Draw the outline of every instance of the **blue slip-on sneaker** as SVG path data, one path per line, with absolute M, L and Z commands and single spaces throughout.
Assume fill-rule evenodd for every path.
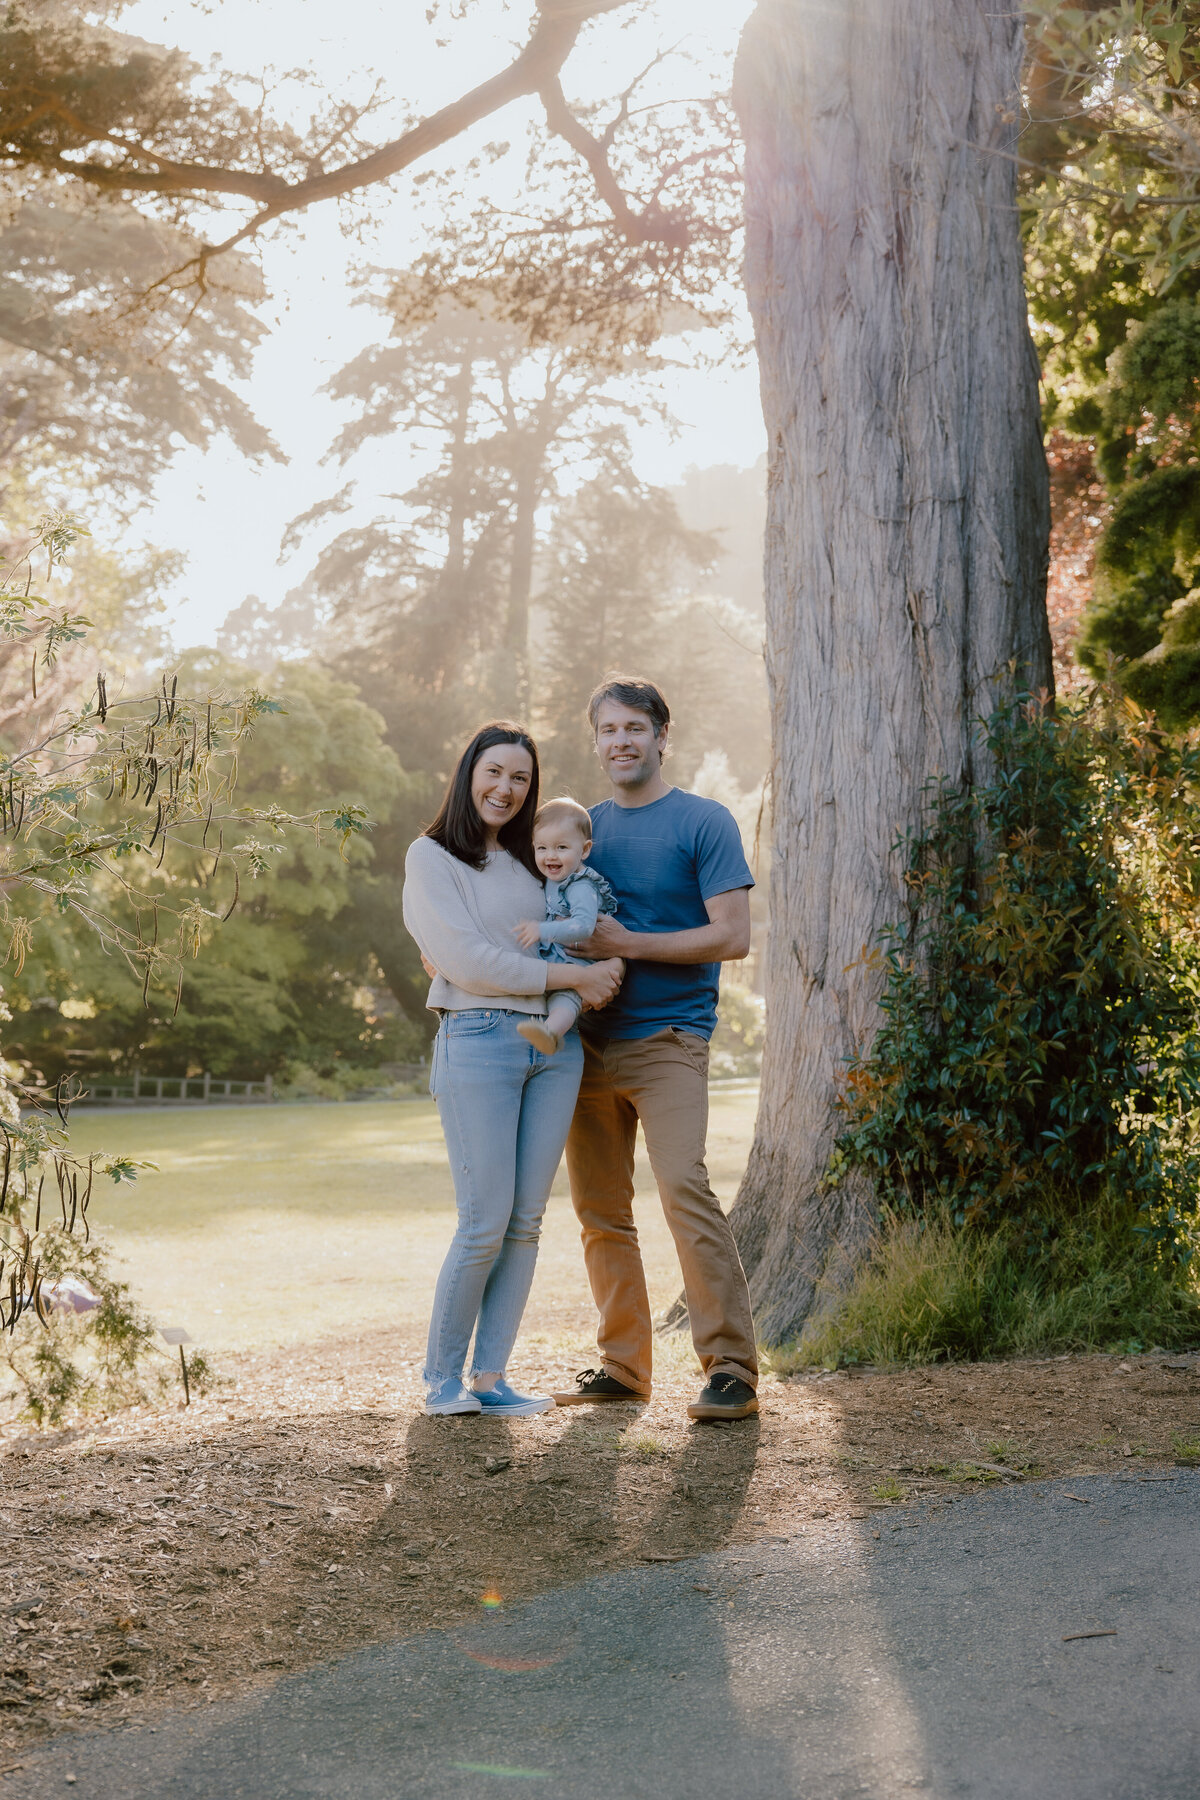
M 555 1403 L 552 1397 L 544 1395 L 527 1395 L 514 1390 L 502 1375 L 486 1390 L 474 1389 L 473 1396 L 479 1403 L 483 1413 L 492 1416 L 518 1417 L 534 1415 L 553 1408 Z
M 425 1404 L 426 1415 L 437 1416 L 446 1416 L 478 1414 L 482 1409 L 479 1397 L 467 1389 L 459 1378 L 448 1378 L 428 1394 Z

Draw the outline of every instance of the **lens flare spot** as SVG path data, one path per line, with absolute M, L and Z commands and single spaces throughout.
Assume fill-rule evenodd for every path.
M 494 1610 L 503 1606 L 502 1597 L 496 1589 L 492 1588 L 484 1592 L 481 1598 L 481 1604 L 485 1609 Z

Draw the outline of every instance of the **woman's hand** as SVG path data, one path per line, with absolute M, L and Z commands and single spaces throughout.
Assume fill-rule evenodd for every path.
M 433 963 L 422 952 L 420 959 L 424 970 L 426 974 L 431 980 L 435 978 L 439 972 Z
M 624 972 L 624 964 L 618 957 L 601 962 L 581 965 L 570 970 L 570 984 L 579 994 L 586 1008 L 595 1009 L 607 1005 L 618 992 Z
M 537 946 L 539 939 L 541 926 L 541 922 L 530 920 L 523 920 L 515 928 L 516 940 L 522 948 L 529 949 Z

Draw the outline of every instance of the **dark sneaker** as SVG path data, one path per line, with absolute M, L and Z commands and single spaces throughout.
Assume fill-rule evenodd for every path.
M 564 1406 L 615 1401 L 642 1401 L 647 1398 L 603 1371 L 588 1369 L 577 1376 L 575 1388 L 565 1392 L 556 1392 L 553 1397 L 557 1406 Z
M 733 1420 L 742 1419 L 759 1412 L 759 1403 L 755 1392 L 747 1383 L 728 1373 L 715 1375 L 703 1389 L 695 1402 L 688 1406 L 688 1415 L 695 1420 Z

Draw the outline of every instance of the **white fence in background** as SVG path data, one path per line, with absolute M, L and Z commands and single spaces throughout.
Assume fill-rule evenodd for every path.
M 270 1074 L 260 1081 L 213 1078 L 209 1073 L 194 1077 L 146 1076 L 136 1070 L 131 1076 L 123 1078 L 103 1077 L 82 1077 L 83 1090 L 77 1103 L 108 1105 L 133 1104 L 202 1104 L 216 1100 L 267 1103 L 274 1099 L 273 1084 Z

